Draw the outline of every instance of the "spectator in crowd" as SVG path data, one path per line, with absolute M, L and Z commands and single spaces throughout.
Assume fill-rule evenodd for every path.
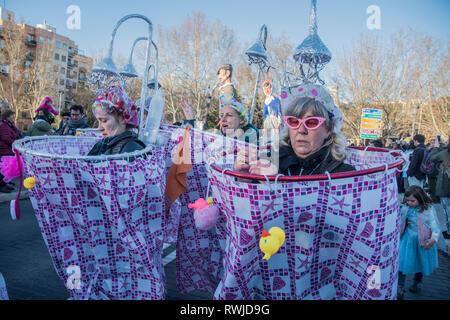
M 48 110 L 44 109 L 40 109 L 35 118 L 35 120 L 30 128 L 26 134 L 28 136 L 34 136 L 53 135 L 55 131 L 54 130 L 51 125 L 54 121 L 53 117 Z
M 404 286 L 407 274 L 414 274 L 414 282 L 409 290 L 414 293 L 420 291 L 423 277 L 431 274 L 438 266 L 437 245 L 434 245 L 439 241 L 440 231 L 435 210 L 432 205 L 432 201 L 421 187 L 415 185 L 408 188 L 405 192 L 405 201 L 406 205 L 401 207 L 400 214 L 400 236 L 399 259 L 398 296 L 401 300 L 405 292 Z
M 431 160 L 436 163 L 437 167 L 436 195 L 440 200 L 446 215 L 446 229 L 443 237 L 449 238 L 450 232 L 450 137 L 446 147 L 447 148 L 441 148 L 441 145 L 437 139 L 436 139 L 434 143 L 434 147 L 431 151 Z
M 405 147 L 404 145 L 405 151 L 404 150 L 406 156 L 407 154 L 409 161 L 411 158 L 411 156 L 415 148 L 415 147 L 412 140 L 411 139 L 411 143 L 405 142 Z M 402 172 L 403 184 L 405 191 L 409 186 L 407 172 L 408 167 L 407 169 Z
M 63 112 L 62 114 L 62 118 L 60 122 L 59 127 L 56 131 L 56 134 L 59 135 L 63 135 L 63 134 L 65 130 L 68 125 L 71 116 L 70 112 Z
M 76 135 L 77 129 L 81 129 L 90 128 L 88 124 L 86 124 L 86 118 L 84 114 L 83 107 L 79 105 L 73 105 L 70 109 L 70 118 L 67 127 L 63 130 L 63 135 L 72 135 L 72 136 Z
M 57 116 L 59 113 L 53 108 L 52 103 L 53 103 L 51 98 L 49 97 L 45 97 L 43 103 L 36 109 L 36 113 L 38 113 L 40 109 L 45 109 L 54 115 Z
M 0 113 L 1 115 L 1 111 L 4 109 L 9 109 L 10 107 L 8 102 L 6 101 L 1 101 L 0 104 Z
M 369 143 L 369 147 L 370 146 L 378 148 L 382 148 L 384 147 L 383 142 L 379 139 L 377 140 L 373 140 Z
M 413 141 L 415 148 L 411 157 L 411 161 L 409 167 L 407 171 L 408 183 L 409 186 L 417 185 L 423 188 L 424 183 L 426 178 L 426 176 L 420 169 L 421 164 L 425 153 L 425 138 L 422 134 L 417 134 L 413 137 Z
M 429 189 L 429 192 L 430 196 L 434 203 L 439 203 L 439 200 L 437 195 L 436 194 L 436 187 L 438 176 L 438 169 L 436 165 L 434 169 L 431 173 L 430 173 L 426 175 Z M 438 135 L 429 145 L 427 149 L 432 150 L 436 153 L 438 151 L 443 150 L 447 146 L 441 141 L 441 137 Z M 435 146 L 438 145 L 437 147 Z
M 1 113 L 0 132 L 0 157 L 7 156 L 14 156 L 14 153 L 12 149 L 12 145 L 17 138 L 17 135 L 14 127 L 15 112 L 8 108 L 4 108 Z M 3 181 L 4 176 L 0 174 L 0 192 L 5 193 L 10 193 L 14 188 Z

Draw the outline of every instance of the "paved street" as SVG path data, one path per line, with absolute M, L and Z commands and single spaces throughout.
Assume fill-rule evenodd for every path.
M 66 300 L 69 296 L 63 284 L 57 276 L 42 237 L 29 200 L 21 200 L 21 219 L 17 221 L 12 221 L 9 215 L 9 202 L 0 203 L 0 271 L 3 275 L 6 282 L 9 298 L 13 300 Z M 439 268 L 430 277 L 424 277 L 423 290 L 417 294 L 407 292 L 404 299 L 437 300 L 450 300 L 450 257 L 440 252 L 439 257 Z M 167 300 L 211 300 L 213 295 L 199 291 L 186 295 L 181 295 L 176 288 L 175 263 L 175 246 L 167 246 L 163 253 L 168 289 Z M 408 277 L 406 284 L 408 288 L 411 284 L 412 278 Z

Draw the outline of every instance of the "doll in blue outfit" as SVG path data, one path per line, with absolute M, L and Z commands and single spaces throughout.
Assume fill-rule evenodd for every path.
M 402 299 L 405 291 L 404 286 L 407 274 L 414 274 L 414 283 L 409 290 L 415 293 L 419 291 L 423 276 L 428 276 L 438 267 L 437 244 L 439 238 L 440 230 L 436 217 L 435 210 L 432 205 L 432 200 L 421 187 L 414 185 L 405 191 L 405 198 L 406 206 L 402 206 L 400 213 L 401 217 L 401 235 L 399 255 L 399 269 L 398 292 L 398 298 Z

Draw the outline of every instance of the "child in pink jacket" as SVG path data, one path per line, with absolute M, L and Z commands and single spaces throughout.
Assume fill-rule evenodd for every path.
M 40 106 L 36 109 L 36 113 L 38 113 L 39 110 L 43 109 L 47 109 L 47 111 L 48 111 L 56 116 L 57 115 L 59 114 L 53 107 L 51 104 L 52 102 L 51 98 L 47 97 L 45 97 L 42 105 Z

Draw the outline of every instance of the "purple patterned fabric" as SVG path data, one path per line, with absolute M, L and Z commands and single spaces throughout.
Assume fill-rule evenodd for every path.
M 30 199 L 44 239 L 56 270 L 60 278 L 67 286 L 72 299 L 165 299 L 165 276 L 161 258 L 163 245 L 165 218 L 161 214 L 163 206 L 163 194 L 165 185 L 164 160 L 160 154 L 156 153 L 150 157 L 141 157 L 132 162 L 125 160 L 96 161 L 88 162 L 81 160 L 66 160 L 57 155 L 64 154 L 72 154 L 85 155 L 98 139 L 90 138 L 43 137 L 38 139 L 25 140 L 20 147 L 24 160 L 26 177 L 34 176 L 36 180 L 36 186 L 29 190 Z M 38 152 L 48 152 L 54 156 L 50 157 L 40 156 Z M 72 281 L 79 276 L 81 282 Z
M 224 216 L 217 224 L 218 232 L 214 229 L 207 231 L 203 231 L 196 228 L 193 216 L 193 210 L 188 208 L 188 203 L 193 203 L 200 198 L 207 198 L 208 180 L 206 169 L 206 155 L 204 152 L 205 148 L 215 140 L 217 136 L 193 129 L 190 131 L 191 151 L 191 157 L 192 171 L 187 174 L 187 184 L 188 188 L 178 199 L 180 211 L 172 210 L 171 217 L 178 215 L 179 227 L 177 241 L 177 254 L 176 259 L 177 281 L 178 288 L 181 293 L 187 293 L 198 289 L 213 293 L 216 288 L 221 276 L 223 268 L 222 259 L 223 253 L 220 245 L 220 241 L 224 242 L 225 237 Z M 171 159 L 176 146 L 185 129 L 163 125 L 162 128 L 172 132 L 171 136 L 168 143 L 169 147 L 165 149 L 166 155 L 166 159 Z M 167 164 L 167 171 L 170 167 L 170 160 Z
M 395 170 L 358 177 L 327 181 L 260 184 L 237 182 L 231 176 L 219 174 L 208 166 L 208 175 L 211 182 L 214 197 L 220 205 L 220 210 L 226 218 L 226 250 L 224 258 L 224 274 L 214 295 L 214 299 L 356 299 L 395 299 L 397 287 L 399 232 L 399 209 Z M 264 255 L 259 246 L 261 232 L 276 226 L 284 230 L 287 238 L 279 251 L 268 260 L 261 259 Z M 352 164 L 358 165 L 365 164 L 375 168 L 387 162 L 378 163 L 367 159 L 382 159 L 392 163 L 394 158 L 388 154 L 366 153 L 364 158 L 358 157 L 360 153 L 349 150 Z
M 85 155 L 99 139 L 92 137 L 39 138 L 25 141 L 22 145 L 26 175 L 36 177 L 36 187 L 29 191 L 37 219 L 57 272 L 64 283 L 69 284 L 75 273 L 73 266 L 78 266 L 81 278 L 80 289 L 69 289 L 72 299 L 163 299 L 165 295 L 165 278 L 161 258 L 163 241 L 177 245 L 177 283 L 180 292 L 185 293 L 199 289 L 214 293 L 217 299 L 395 299 L 398 267 L 399 221 L 395 170 L 359 177 L 328 181 L 264 184 L 237 182 L 231 177 L 213 171 L 207 164 L 213 155 L 218 161 L 222 151 L 242 147 L 237 141 L 223 147 L 217 136 L 191 129 L 191 151 L 192 171 L 186 175 L 188 188 L 171 207 L 168 215 L 163 214 L 165 179 L 171 164 L 171 160 L 184 128 L 162 125 L 162 132 L 167 141 L 152 149 L 154 157 L 140 158 L 131 163 L 125 160 L 94 162 L 64 159 L 58 155 Z M 212 194 L 222 213 L 220 220 L 211 231 L 203 231 L 196 229 L 192 209 L 188 209 L 188 204 Z M 259 234 L 273 226 L 281 227 L 286 232 L 286 240 L 279 252 L 266 261 L 259 247 Z M 349 150 L 348 161 L 360 169 L 380 166 L 394 161 L 389 153 Z M 232 163 L 234 155 L 227 155 L 227 163 Z M 41 152 L 51 153 L 54 157 L 44 157 Z M 210 194 L 207 194 L 209 180 L 211 184 Z

